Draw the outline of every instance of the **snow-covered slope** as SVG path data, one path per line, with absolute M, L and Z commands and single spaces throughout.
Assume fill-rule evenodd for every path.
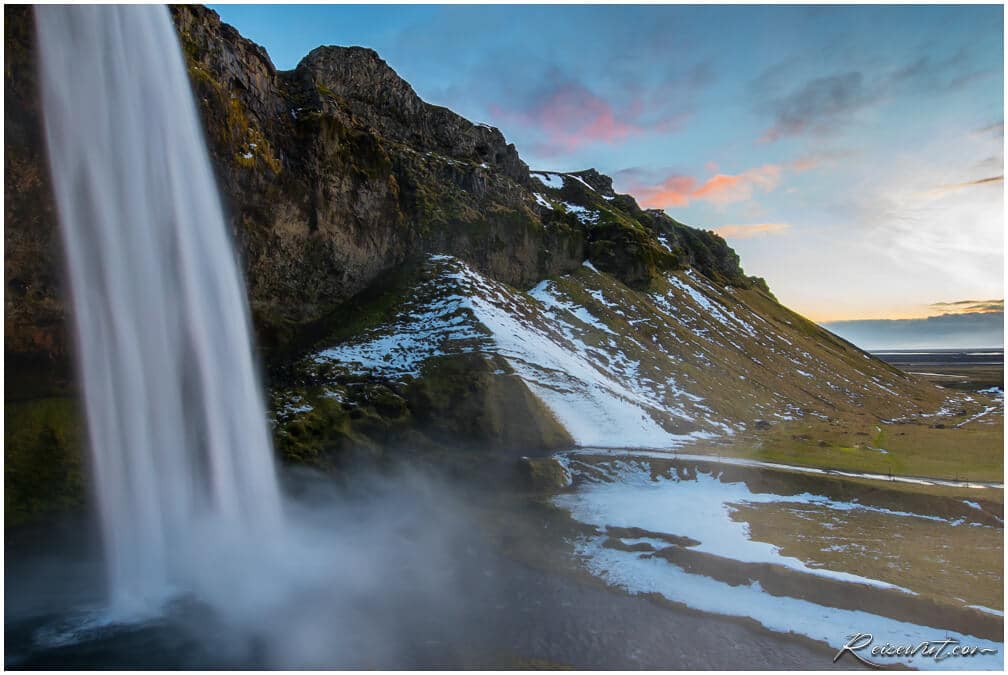
M 838 410 L 865 407 L 893 418 L 933 410 L 941 396 L 780 306 L 760 290 L 720 287 L 692 269 L 669 272 L 647 290 L 634 290 L 586 263 L 578 272 L 542 282 L 526 293 L 484 277 L 462 261 L 446 256 L 431 256 L 401 302 L 386 317 L 350 339 L 314 354 L 314 362 L 340 377 L 406 383 L 428 377 L 454 356 L 477 353 L 495 361 L 494 376 L 519 378 L 580 446 L 671 448 L 690 440 L 736 434 L 759 420 L 788 420 L 810 415 L 826 420 Z

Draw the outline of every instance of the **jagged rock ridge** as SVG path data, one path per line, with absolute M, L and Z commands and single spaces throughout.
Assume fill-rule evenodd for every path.
M 693 265 L 735 284 L 749 285 L 733 253 L 718 236 L 680 225 L 662 213 L 639 210 L 632 197 L 611 195 L 599 223 L 588 223 L 567 212 L 545 207 L 534 196 L 539 184 L 499 130 L 471 122 L 445 108 L 426 104 L 372 49 L 319 46 L 291 72 L 277 71 L 262 48 L 243 38 L 212 11 L 196 5 L 172 8 L 225 204 L 244 261 L 259 342 L 272 351 L 300 345 L 320 334 L 314 328 L 385 272 L 420 254 L 440 252 L 457 256 L 496 280 L 525 289 L 549 276 L 571 272 L 586 258 L 631 284 L 648 284 L 664 270 Z M 27 356 L 64 354 L 58 247 L 40 140 L 30 8 L 7 7 L 6 16 L 7 170 L 7 354 Z M 570 203 L 592 205 L 591 184 L 611 194 L 611 180 L 591 170 L 561 196 Z M 656 234 L 668 236 L 673 251 L 660 246 Z

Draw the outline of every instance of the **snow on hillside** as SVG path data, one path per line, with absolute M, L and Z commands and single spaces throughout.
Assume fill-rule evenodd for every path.
M 697 429 L 689 433 L 670 431 L 658 420 L 671 414 L 689 422 L 692 416 L 682 408 L 670 407 L 637 374 L 637 364 L 619 351 L 611 338 L 616 334 L 589 314 L 588 310 L 555 294 L 546 281 L 525 295 L 484 277 L 459 260 L 435 255 L 429 262 L 431 277 L 417 288 L 393 324 L 370 330 L 361 340 L 328 349 L 318 355 L 316 360 L 340 363 L 351 372 L 385 377 L 420 376 L 425 360 L 446 354 L 477 351 L 500 354 L 560 421 L 578 444 L 653 447 L 671 447 L 691 438 L 710 435 Z M 591 344 L 587 333 L 609 333 L 608 349 Z
M 471 352 L 500 355 L 581 446 L 671 448 L 693 439 L 735 434 L 756 418 L 796 419 L 808 414 L 824 418 L 838 406 L 858 406 L 870 397 L 893 399 L 882 390 L 901 386 L 898 378 L 856 352 L 836 353 L 815 348 L 783 318 L 772 322 L 736 297 L 736 290 L 720 288 L 692 270 L 667 274 L 665 282 L 646 294 L 628 288 L 587 264 L 575 273 L 542 282 L 526 293 L 485 277 L 460 260 L 446 256 L 430 256 L 423 277 L 403 303 L 392 321 L 365 331 L 360 337 L 321 352 L 315 358 L 353 374 L 397 380 L 422 376 L 426 363 L 436 357 Z

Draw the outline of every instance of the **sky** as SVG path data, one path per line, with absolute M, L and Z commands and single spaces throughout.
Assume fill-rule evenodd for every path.
M 923 318 L 895 319 L 848 320 L 823 323 L 828 330 L 867 350 L 952 348 L 959 349 L 1004 347 L 1004 313 L 1003 300 L 990 301 L 962 301 L 955 303 L 943 303 L 932 307 L 931 315 Z
M 305 54 L 319 44 L 371 46 L 428 102 L 446 106 L 472 120 L 497 126 L 533 169 L 569 171 L 593 167 L 613 177 L 616 190 L 633 194 L 642 206 L 663 209 L 680 222 L 721 233 L 738 252 L 747 273 L 763 276 L 782 302 L 815 321 L 913 318 L 952 313 L 944 303 L 1004 298 L 1003 13 L 1002 6 L 624 6 L 212 5 L 224 20 L 266 48 L 278 69 L 293 69 Z

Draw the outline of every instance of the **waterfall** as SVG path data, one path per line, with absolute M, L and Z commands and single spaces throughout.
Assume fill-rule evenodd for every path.
M 112 606 L 128 611 L 152 608 L 172 594 L 206 582 L 208 570 L 237 561 L 282 530 L 281 503 L 261 388 L 254 366 L 245 286 L 232 249 L 179 43 L 166 8 L 151 6 L 46 6 L 36 7 L 44 127 L 69 276 L 95 488 Z M 241 570 L 230 567 L 219 574 L 239 575 Z

